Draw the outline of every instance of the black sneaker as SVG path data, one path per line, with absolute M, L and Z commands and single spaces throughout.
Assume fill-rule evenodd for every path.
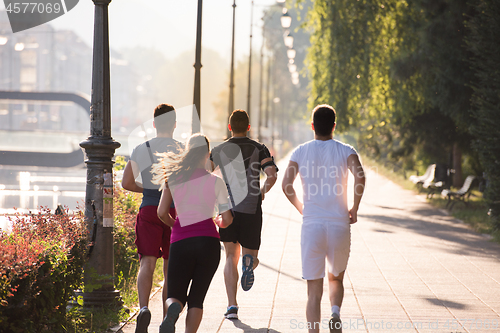
M 150 310 L 145 307 L 140 310 L 140 311 L 137 317 L 136 324 L 136 328 L 135 333 L 147 333 L 149 324 L 150 324 L 151 316 Z
M 227 311 L 224 315 L 226 319 L 238 319 L 238 307 L 236 306 L 231 306 L 227 308 Z
M 182 309 L 182 305 L 176 302 L 174 302 L 168 307 L 167 312 L 167 314 L 164 319 L 161 325 L 160 326 L 159 332 L 162 333 L 175 333 L 175 324 L 178 319 L 180 313 Z
M 329 323 L 329 332 L 332 333 L 342 333 L 342 323 L 338 314 L 334 313 L 331 316 Z

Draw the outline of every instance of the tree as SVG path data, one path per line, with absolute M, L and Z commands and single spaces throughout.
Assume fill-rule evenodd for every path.
M 443 159 L 439 162 L 449 163 L 449 157 L 453 150 L 460 156 L 461 150 L 470 155 L 469 112 L 472 89 L 468 86 L 473 73 L 466 64 L 470 53 L 465 46 L 466 31 L 464 27 L 467 15 L 472 15 L 466 0 L 390 0 L 382 2 L 375 0 L 316 0 L 308 14 L 306 27 L 312 31 L 311 46 L 307 59 L 311 85 L 310 105 L 320 103 L 332 104 L 337 110 L 339 118 L 338 131 L 355 130 L 359 148 L 375 157 L 390 158 L 405 163 L 407 167 L 412 167 L 418 157 L 426 160 Z M 460 175 L 460 162 L 455 167 Z M 457 183 L 462 181 L 459 175 Z
M 498 55 L 500 51 L 500 45 L 498 38 L 500 31 L 500 5 L 498 1 L 478 0 L 473 3 L 477 14 L 470 22 L 471 35 L 467 40 L 469 49 L 473 54 L 471 65 L 475 72 L 475 77 L 472 84 L 474 90 L 473 101 L 473 116 L 476 120 L 471 127 L 471 131 L 475 137 L 474 146 L 478 152 L 486 174 L 487 184 L 485 196 L 491 209 L 491 214 L 497 229 L 500 229 L 500 110 L 500 64 L 498 60 Z

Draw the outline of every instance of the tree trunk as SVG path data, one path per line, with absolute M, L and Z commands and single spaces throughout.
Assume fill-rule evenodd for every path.
M 462 152 L 460 147 L 458 143 L 454 143 L 453 150 L 453 168 L 455 172 L 453 176 L 453 186 L 459 188 L 463 185 L 462 172 Z

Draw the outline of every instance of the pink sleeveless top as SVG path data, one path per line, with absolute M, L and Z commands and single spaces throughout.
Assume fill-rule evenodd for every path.
M 204 169 L 196 169 L 188 181 L 181 184 L 177 184 L 170 187 L 174 201 L 177 215 L 171 234 L 171 243 L 179 241 L 183 239 L 202 236 L 219 238 L 219 234 L 212 218 L 216 202 L 215 185 L 218 177 L 209 173 Z

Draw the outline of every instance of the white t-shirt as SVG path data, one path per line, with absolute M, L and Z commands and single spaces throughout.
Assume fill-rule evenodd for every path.
M 298 164 L 303 191 L 303 222 L 326 221 L 345 223 L 349 224 L 349 214 L 347 204 L 347 183 L 349 170 L 347 164 L 347 160 L 350 155 L 357 153 L 353 147 L 333 139 L 328 141 L 315 140 L 309 141 L 297 147 L 292 154 L 290 160 Z

